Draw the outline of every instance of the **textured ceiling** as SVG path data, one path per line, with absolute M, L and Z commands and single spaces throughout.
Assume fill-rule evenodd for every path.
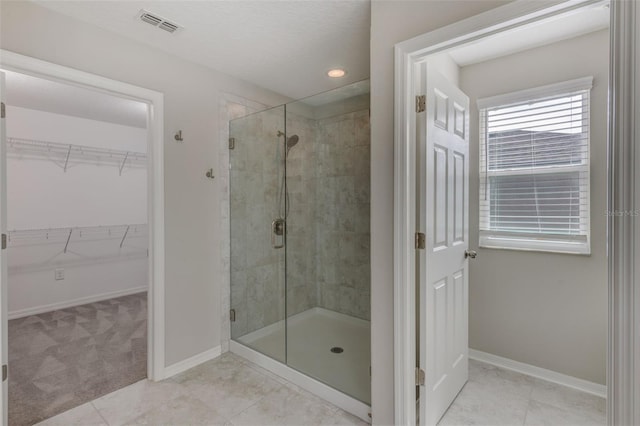
M 147 116 L 147 108 L 146 104 L 75 86 L 56 82 L 9 71 L 3 71 L 6 75 L 6 101 L 8 105 L 101 121 L 142 128 L 146 128 Z
M 254 1 L 72 1 L 36 0 L 40 5 L 155 47 L 182 58 L 243 79 L 292 98 L 300 98 L 364 79 L 369 78 L 369 48 L 370 2 L 366 0 L 311 0 L 279 1 L 272 0 Z M 174 34 L 167 33 L 136 18 L 142 8 L 184 27 Z M 343 79 L 330 79 L 325 72 L 332 67 L 344 67 L 348 73 Z

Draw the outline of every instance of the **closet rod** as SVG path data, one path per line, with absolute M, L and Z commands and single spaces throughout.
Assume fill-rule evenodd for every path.
M 66 253 L 72 240 L 83 239 L 120 239 L 120 247 L 123 247 L 126 238 L 131 237 L 132 231 L 136 237 L 147 236 L 147 224 L 126 224 L 124 225 L 99 226 L 87 227 L 75 227 L 32 229 L 14 230 L 8 232 L 8 238 L 9 246 L 15 246 L 16 243 L 36 243 L 41 240 L 49 242 L 59 242 L 65 244 L 64 252 Z
M 7 138 L 8 154 L 22 158 L 42 158 L 50 160 L 57 164 L 66 172 L 71 164 L 80 163 L 87 163 L 108 164 L 117 165 L 121 176 L 124 166 L 140 168 L 146 167 L 147 163 L 147 153 L 94 147 L 79 145 L 53 142 L 18 138 Z

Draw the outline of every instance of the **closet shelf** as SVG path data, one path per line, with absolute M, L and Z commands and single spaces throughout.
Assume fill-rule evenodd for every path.
M 46 159 L 52 161 L 66 172 L 70 167 L 80 164 L 89 164 L 117 166 L 121 175 L 125 168 L 145 168 L 147 164 L 147 157 L 145 153 L 129 151 L 116 150 L 53 142 L 16 138 L 7 138 L 7 153 L 11 158 L 30 159 Z
M 8 246 L 11 247 L 35 245 L 48 244 L 63 244 L 65 254 L 71 245 L 80 242 L 89 242 L 105 240 L 112 240 L 122 248 L 127 239 L 134 238 L 147 237 L 148 233 L 148 228 L 147 224 L 126 224 L 124 225 L 81 227 L 75 227 L 36 229 L 16 230 L 8 232 Z

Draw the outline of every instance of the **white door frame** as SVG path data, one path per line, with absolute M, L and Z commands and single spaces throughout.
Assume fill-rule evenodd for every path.
M 147 198 L 149 237 L 148 244 L 149 251 L 148 282 L 148 362 L 147 375 L 150 380 L 162 380 L 165 375 L 165 296 L 164 203 L 164 97 L 162 93 L 70 68 L 0 49 L 0 68 L 103 92 L 113 95 L 136 100 L 148 104 L 147 138 L 148 142 L 147 187 Z
M 561 0 L 543 1 L 519 0 L 397 44 L 395 48 L 394 223 L 394 411 L 395 425 L 416 425 L 416 399 L 415 378 L 416 356 L 415 267 L 414 234 L 416 230 L 416 169 L 415 165 L 416 145 L 415 97 L 418 93 L 418 68 L 430 55 L 513 28 L 585 7 L 598 5 L 602 0 Z M 636 290 L 634 303 L 634 283 L 638 278 L 634 273 L 634 237 L 633 218 L 629 215 L 610 219 L 608 240 L 610 264 L 610 335 L 608 351 L 608 424 L 635 424 L 640 422 L 640 407 L 634 407 L 634 385 L 637 399 L 640 394 L 640 342 L 634 337 L 633 318 L 640 318 L 640 290 Z M 638 85 L 640 33 L 636 25 L 640 9 L 634 1 L 612 0 L 611 11 L 612 18 L 610 30 L 612 37 L 610 103 L 610 137 L 608 148 L 610 160 L 609 207 L 611 211 L 631 211 L 640 207 L 640 199 L 634 200 L 634 186 L 639 186 L 633 176 L 633 158 L 635 138 L 640 135 L 639 123 L 633 121 L 640 110 L 640 89 Z
M 608 425 L 640 425 L 640 321 L 640 230 L 640 123 L 638 119 L 640 112 L 640 38 L 640 5 L 635 1 L 616 0 L 612 2 L 609 119 L 608 156 L 609 160 L 608 197 L 609 303 L 608 361 L 607 369 L 608 391 Z

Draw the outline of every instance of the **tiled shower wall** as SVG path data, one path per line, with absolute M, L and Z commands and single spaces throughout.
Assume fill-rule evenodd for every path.
M 287 216 L 287 315 L 291 316 L 317 306 L 316 273 L 316 224 L 317 196 L 316 171 L 318 167 L 316 157 L 316 121 L 287 111 L 287 134 L 289 138 L 296 134 L 299 138 L 298 142 L 289 152 L 286 169 L 290 209 Z
M 319 120 L 316 126 L 316 219 L 316 258 L 318 306 L 362 319 L 370 320 L 370 144 L 369 111 L 364 110 Z
M 287 136 L 298 135 L 300 141 L 289 152 L 286 168 L 290 207 L 287 219 L 286 300 L 288 317 L 317 306 L 366 320 L 370 319 L 369 202 L 370 151 L 369 110 L 364 110 L 318 120 L 288 112 L 286 122 Z M 231 306 L 236 312 L 236 320 L 232 325 L 232 337 L 236 338 L 284 319 L 285 251 L 271 248 L 271 221 L 285 214 L 278 206 L 282 169 L 278 169 L 284 154 L 284 139 L 276 137 L 278 130 L 284 131 L 284 112 L 280 107 L 232 121 L 231 132 L 236 141 L 235 150 L 230 152 L 231 289 Z

